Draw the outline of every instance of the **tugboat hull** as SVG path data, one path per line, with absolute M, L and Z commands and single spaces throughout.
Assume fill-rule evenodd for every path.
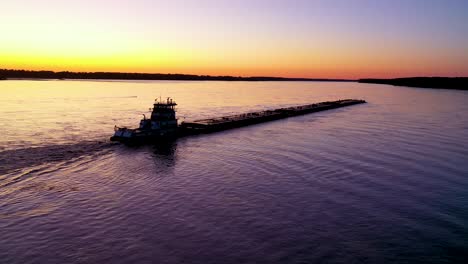
M 110 139 L 112 141 L 120 142 L 122 143 L 133 144 L 133 143 L 137 144 L 155 142 L 163 142 L 167 141 L 167 142 L 175 140 L 177 138 L 177 134 L 175 130 L 173 131 L 164 131 L 166 132 L 158 131 L 124 131 L 127 129 L 120 129 L 120 127 Z
M 113 136 L 110 139 L 110 141 L 124 143 L 122 144 L 131 145 L 138 145 L 152 143 L 162 143 L 175 141 L 177 138 L 177 136 L 149 136 L 135 137 L 129 138 Z

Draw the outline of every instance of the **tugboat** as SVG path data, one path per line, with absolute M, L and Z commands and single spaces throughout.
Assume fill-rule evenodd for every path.
M 155 100 L 150 119 L 147 119 L 146 116 L 141 120 L 138 128 L 132 129 L 124 127 L 114 127 L 114 135 L 109 139 L 112 141 L 118 141 L 124 143 L 134 143 L 175 139 L 177 136 L 178 123 L 175 112 L 176 112 L 175 106 L 177 105 L 175 101 L 168 97 L 165 102 L 157 99 Z

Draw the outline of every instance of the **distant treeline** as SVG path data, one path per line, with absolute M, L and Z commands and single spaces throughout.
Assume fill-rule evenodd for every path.
M 348 81 L 350 80 L 334 79 L 322 79 L 300 78 L 265 77 L 247 77 L 225 76 L 194 75 L 184 74 L 136 73 L 104 72 L 74 72 L 64 71 L 60 72 L 48 71 L 39 71 L 17 70 L 0 69 L 0 79 L 17 78 L 48 79 L 96 79 L 119 80 L 178 80 L 195 81 L 199 80 L 202 81 Z
M 398 86 L 406 86 L 413 87 L 428 88 L 449 89 L 468 90 L 468 77 L 452 77 L 454 78 L 446 77 L 414 77 L 410 78 L 406 78 L 386 79 L 360 79 L 359 82 L 363 83 L 367 83 L 386 84 Z

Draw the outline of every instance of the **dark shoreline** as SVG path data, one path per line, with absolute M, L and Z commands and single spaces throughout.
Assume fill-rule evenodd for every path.
M 414 87 L 421 88 L 446 89 L 468 90 L 468 77 L 411 77 L 409 78 L 383 79 L 361 79 L 357 81 L 360 83 L 387 84 L 389 85 L 400 86 Z
M 190 81 L 315 81 L 338 82 L 354 82 L 354 80 L 338 79 L 327 79 L 319 78 L 315 79 L 311 78 L 296 78 L 274 77 L 259 76 L 251 77 L 229 76 L 219 76 L 201 75 L 181 74 L 139 73 L 104 72 L 71 72 L 65 71 L 61 72 L 45 71 L 8 70 L 4 69 L 0 69 L 0 80 L 11 79 L 83 79 L 106 80 L 167 80 Z
M 17 70 L 0 69 L 0 80 L 17 79 L 50 80 L 56 79 L 61 80 L 69 79 L 74 80 L 155 80 L 178 81 L 247 81 L 251 82 L 260 81 L 276 81 L 274 82 L 289 81 L 318 82 L 355 82 L 364 83 L 381 84 L 422 88 L 447 89 L 468 90 L 468 77 L 415 77 L 388 79 L 377 79 L 369 78 L 356 80 L 342 79 L 308 78 L 295 78 L 279 77 L 257 76 L 252 77 L 230 76 L 217 76 L 203 75 L 181 74 L 142 73 L 105 72 L 74 72 L 64 71 L 60 72 L 48 71 L 39 71 Z

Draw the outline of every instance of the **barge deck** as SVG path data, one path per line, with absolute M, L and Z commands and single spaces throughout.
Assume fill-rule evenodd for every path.
M 191 122 L 183 122 L 179 127 L 180 135 L 186 135 L 208 133 L 246 126 L 271 121 L 316 112 L 333 109 L 359 104 L 366 103 L 364 100 L 346 99 L 345 100 L 331 101 L 299 106 L 275 109 L 276 110 L 270 110 L 233 115 L 213 118 L 196 120 Z

